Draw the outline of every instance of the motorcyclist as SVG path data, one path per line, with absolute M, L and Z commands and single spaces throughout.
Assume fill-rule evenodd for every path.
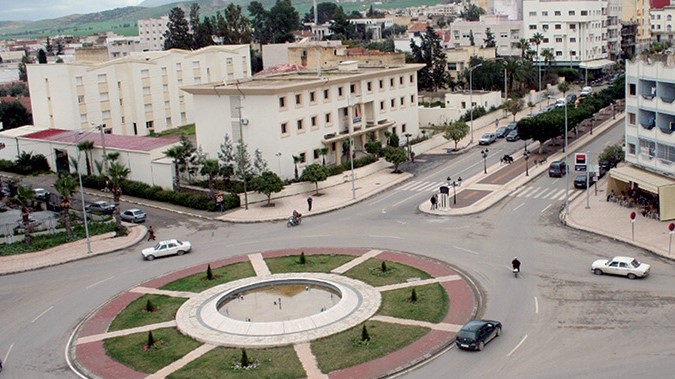
M 293 223 L 297 225 L 298 224 L 302 216 L 297 210 L 294 210 L 291 218 Z
M 514 257 L 513 261 L 512 259 L 512 264 L 513 270 L 519 272 L 520 270 L 521 263 L 518 259 L 517 257 Z

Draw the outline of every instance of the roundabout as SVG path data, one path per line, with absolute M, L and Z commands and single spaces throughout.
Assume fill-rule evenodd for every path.
M 295 356 L 265 361 L 269 368 L 286 366 L 297 360 L 303 370 L 283 377 L 336 378 L 359 376 L 376 377 L 392 374 L 414 366 L 450 347 L 459 328 L 478 313 L 480 297 L 470 281 L 455 269 L 445 263 L 401 252 L 363 249 L 311 248 L 255 253 L 210 263 L 210 267 L 223 276 L 242 266 L 252 266 L 252 275 L 214 285 L 199 291 L 169 290 L 180 282 L 203 276 L 207 269 L 204 265 L 188 268 L 151 280 L 120 294 L 91 314 L 77 329 L 68 351 L 78 370 L 86 376 L 103 378 L 184 377 L 205 373 L 191 370 L 214 360 L 212 351 L 250 348 L 249 354 L 264 356 L 266 350 L 292 347 Z M 152 356 L 163 353 L 154 351 L 189 345 L 189 349 L 164 358 L 167 364 L 150 368 L 137 360 L 150 348 L 144 344 L 148 333 L 159 335 L 165 345 L 159 349 L 150 349 Z M 120 321 L 132 309 L 135 319 L 155 316 L 137 306 L 155 301 L 166 312 L 172 311 L 168 302 L 161 302 L 159 296 L 179 302 L 174 316 L 122 325 Z M 444 310 L 434 321 L 425 315 L 406 318 L 392 309 L 412 309 L 424 306 Z M 301 272 L 295 259 L 302 254 L 310 262 L 327 262 L 323 267 L 308 267 L 308 272 Z M 135 357 L 128 360 L 115 350 L 116 344 L 122 344 Z M 435 287 L 441 291 L 442 297 L 428 295 Z M 410 300 L 407 293 L 420 293 L 419 299 Z M 294 267 L 279 268 L 279 259 Z M 362 339 L 367 327 L 371 334 L 367 340 Z M 396 292 L 399 300 L 390 300 Z

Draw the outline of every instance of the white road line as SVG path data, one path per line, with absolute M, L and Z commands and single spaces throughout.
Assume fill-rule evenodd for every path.
M 41 317 L 55 307 L 53 306 L 51 306 L 48 308 L 35 318 L 30 322 L 33 323 L 39 319 Z
M 432 191 L 439 190 L 442 184 L 438 183 L 439 182 L 435 182 L 419 190 L 422 191 Z M 445 184 L 444 182 L 443 184 Z
M 523 186 L 524 187 L 520 187 L 510 194 L 510 196 L 516 197 L 517 196 L 527 187 Z
M 413 186 L 407 189 L 409 191 L 417 191 L 423 187 L 424 187 L 430 184 L 430 182 L 423 181 L 425 182 L 418 182 Z
M 464 251 L 475 255 L 481 255 L 477 252 L 475 252 L 473 251 L 468 249 L 462 248 L 455 246 L 454 248 L 458 250 Z
M 535 305 L 535 314 L 538 314 L 539 308 L 538 304 L 538 300 L 536 296 L 534 297 Z
M 13 348 L 14 344 L 15 343 L 12 343 L 9 348 L 3 360 L 3 363 L 6 364 L 8 360 L 8 358 Z
M 555 195 L 551 196 L 551 199 L 554 200 L 561 200 L 564 198 L 564 194 L 565 190 L 563 189 L 559 189 L 556 193 Z M 563 198 L 560 197 L 562 196 Z
M 401 239 L 401 237 L 399 236 L 393 236 L 375 235 L 368 235 L 368 237 L 373 238 L 386 238 Z
M 529 197 L 536 198 L 541 195 L 542 192 L 546 190 L 546 188 L 538 187 L 536 190 L 525 196 L 529 198 L 531 198 Z
M 85 288 L 88 289 L 102 283 L 112 279 L 116 276 L 111 276 L 111 277 L 101 280 L 90 285 Z
M 523 203 L 521 204 L 512 210 L 513 211 L 515 211 L 521 207 L 525 205 L 525 203 Z
M 553 204 L 550 204 L 544 208 L 540 213 L 542 213 L 549 209 L 552 205 Z
M 543 191 L 540 192 L 533 196 L 534 199 L 536 199 L 543 196 L 545 197 L 544 194 L 545 194 L 550 190 L 547 188 L 543 188 Z
M 526 196 L 527 198 L 527 193 L 533 190 L 536 187 L 526 187 L 526 189 L 519 193 L 517 197 L 519 197 Z
M 523 338 L 512 351 L 507 354 L 507 357 L 509 357 L 521 346 L 523 342 L 527 339 L 528 335 L 525 335 Z
M 418 182 L 416 181 L 411 181 L 397 188 L 400 190 L 405 190 L 410 187 L 416 184 Z

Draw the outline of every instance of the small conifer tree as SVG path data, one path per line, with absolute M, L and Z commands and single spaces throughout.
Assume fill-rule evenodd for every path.
M 388 269 L 385 261 L 382 261 L 381 268 L 381 272 L 387 272 Z
M 157 309 L 156 308 L 153 303 L 152 303 L 150 299 L 147 299 L 146 305 L 145 308 L 146 312 L 153 312 Z
M 361 337 L 361 342 L 370 341 L 370 337 L 365 324 L 364 324 L 362 328 Z
M 246 368 L 246 367 L 250 366 L 250 362 L 246 351 L 245 349 L 242 349 L 242 351 L 240 363 L 242 368 Z
M 155 345 L 156 341 L 152 333 L 152 331 L 149 331 L 148 335 L 147 346 L 149 348 L 153 347 Z
M 207 280 L 213 280 L 213 275 L 212 270 L 210 264 L 209 264 L 207 268 L 206 277 L 207 275 Z
M 413 288 L 412 291 L 411 295 L 410 300 L 412 303 L 416 303 L 418 299 L 417 296 L 415 288 Z
M 301 252 L 301 254 L 299 258 L 299 264 L 305 265 L 306 263 L 306 258 L 304 252 L 305 251 Z

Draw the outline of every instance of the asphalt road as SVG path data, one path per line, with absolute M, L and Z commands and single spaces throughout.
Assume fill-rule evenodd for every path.
M 504 333 L 479 353 L 460 351 L 454 348 L 421 366 L 400 376 L 407 378 L 524 378 L 610 378 L 646 374 L 651 377 L 670 377 L 675 367 L 672 357 L 675 346 L 673 339 L 675 283 L 671 262 L 625 244 L 563 227 L 557 219 L 561 202 L 559 194 L 566 181 L 540 176 L 527 185 L 547 190 L 551 196 L 510 196 L 482 214 L 459 217 L 437 217 L 417 212 L 417 206 L 431 195 L 429 190 L 405 190 L 405 184 L 345 209 L 305 219 L 301 227 L 287 229 L 284 222 L 236 225 L 192 220 L 171 214 L 152 213 L 152 222 L 158 225 L 158 238 L 179 237 L 193 242 L 193 252 L 187 255 L 146 262 L 141 259 L 138 247 L 121 252 L 36 271 L 0 277 L 0 355 L 7 364 L 2 376 L 9 378 L 74 378 L 65 361 L 64 350 L 72 331 L 82 318 L 116 294 L 154 276 L 221 258 L 270 249 L 305 247 L 368 247 L 406 251 L 446 261 L 464 271 L 480 288 L 482 317 L 499 320 L 504 323 Z M 460 175 L 467 178 L 482 172 L 483 163 L 479 147 L 459 156 L 419 156 L 412 168 L 416 174 L 412 181 L 443 181 L 446 177 Z M 594 258 L 627 255 L 652 263 L 652 274 L 648 279 L 631 281 L 623 278 L 591 275 L 590 265 Z M 488 166 L 502 155 L 523 149 L 523 141 L 511 143 L 502 140 L 490 146 Z M 608 141 L 615 142 L 621 138 L 621 127 L 599 137 L 588 149 L 597 152 Z M 510 270 L 510 261 L 516 254 L 523 263 L 521 277 L 515 279 Z M 569 193 L 581 194 L 572 188 Z

